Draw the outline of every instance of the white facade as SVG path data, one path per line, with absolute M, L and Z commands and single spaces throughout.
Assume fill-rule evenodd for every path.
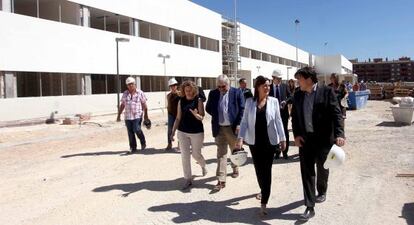
M 342 55 L 332 55 L 330 56 L 316 56 L 315 59 L 315 67 L 316 71 L 320 74 L 329 74 L 333 73 L 340 74 L 352 74 L 353 67 L 351 62 Z
M 286 43 L 266 34 L 248 26 L 241 24 L 240 28 L 241 38 L 240 45 L 245 48 L 251 49 L 290 60 L 295 64 L 291 65 L 288 65 L 244 57 L 241 57 L 241 67 L 242 73 L 250 73 L 252 79 L 260 75 L 271 77 L 273 70 L 277 69 L 282 72 L 283 80 L 287 80 L 292 78 L 297 69 L 296 64 L 296 47 Z M 310 54 L 298 48 L 298 62 L 304 64 L 309 65 L 309 60 Z
M 116 52 L 116 38 L 128 38 L 129 42 L 119 42 L 119 74 L 123 80 L 128 76 L 136 77 L 138 86 L 147 93 L 149 109 L 161 109 L 165 107 L 166 83 L 169 76 L 179 79 L 192 79 L 205 89 L 215 88 L 215 78 L 223 72 L 222 31 L 223 16 L 187 0 L 58 0 L 54 1 L 44 0 L 11 1 L 1 0 L 0 22 L 0 122 L 47 117 L 56 110 L 60 116 L 82 113 L 104 114 L 116 112 L 117 97 L 115 89 L 117 69 Z M 241 54 L 239 74 L 247 79 L 250 87 L 256 75 L 270 76 L 273 70 L 280 69 L 285 79 L 291 79 L 298 67 L 318 65 L 318 58 L 298 48 L 298 64 L 296 64 L 296 47 L 286 43 L 248 26 L 240 24 L 240 47 L 249 52 L 247 56 Z M 340 56 L 339 62 L 332 65 L 336 69 L 338 65 L 351 68 L 344 57 Z M 164 64 L 160 54 L 170 56 Z

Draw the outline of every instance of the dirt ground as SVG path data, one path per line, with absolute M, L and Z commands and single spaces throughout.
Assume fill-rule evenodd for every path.
M 235 179 L 228 177 L 226 188 L 217 193 L 210 193 L 215 182 L 216 150 L 211 133 L 209 117 L 205 118 L 205 145 L 203 153 L 208 163 L 208 175 L 200 178 L 201 168 L 193 160 L 194 187 L 188 192 L 179 191 L 183 183 L 180 153 L 165 152 L 166 140 L 165 116 L 158 113 L 151 116 L 156 125 L 150 130 L 144 130 L 147 140 L 147 149 L 133 155 L 125 155 L 128 145 L 126 130 L 123 124 L 114 122 L 114 117 L 96 117 L 91 120 L 103 126 L 91 123 L 83 125 L 41 125 L 0 129 L 0 224 L 147 224 L 299 224 L 298 217 L 304 210 L 297 147 L 290 147 L 291 160 L 278 160 L 274 162 L 271 198 L 269 202 L 269 215 L 262 219 L 257 216 L 259 203 L 253 196 L 259 191 L 252 162 L 241 168 L 239 177 Z M 327 197 L 327 201 L 316 206 L 316 216 L 307 224 L 414 224 L 414 178 L 395 177 L 399 174 L 414 174 L 414 126 L 399 126 L 394 123 L 388 102 L 369 101 L 367 108 L 356 111 L 349 111 L 346 123 L 347 144 L 344 148 L 347 154 L 346 164 L 341 167 L 331 170 Z

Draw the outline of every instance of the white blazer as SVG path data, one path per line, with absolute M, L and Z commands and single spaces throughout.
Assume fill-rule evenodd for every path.
M 285 133 L 280 113 L 280 109 L 279 104 L 277 98 L 272 97 L 268 95 L 267 102 L 266 111 L 267 129 L 270 143 L 273 145 L 277 145 L 282 141 L 286 141 Z M 254 101 L 252 97 L 246 100 L 244 112 L 242 120 L 240 126 L 240 131 L 238 137 L 243 139 L 248 145 L 255 145 L 255 131 L 256 117 L 257 101 Z

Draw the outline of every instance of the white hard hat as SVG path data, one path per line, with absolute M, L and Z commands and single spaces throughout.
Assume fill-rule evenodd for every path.
M 233 152 L 230 156 L 230 159 L 233 164 L 237 166 L 241 166 L 245 164 L 247 160 L 247 154 L 248 154 L 243 148 L 239 150 L 233 150 Z
M 136 81 L 135 80 L 133 77 L 129 77 L 126 79 L 126 83 L 127 85 L 133 83 L 135 84 Z
M 337 167 L 343 164 L 346 158 L 344 150 L 338 146 L 334 144 L 330 150 L 330 151 L 324 164 L 324 168 L 327 169 Z
M 272 74 L 272 77 L 281 78 L 282 78 L 282 75 L 280 70 L 279 69 L 275 69 Z
M 169 86 L 170 86 L 178 84 L 177 80 L 175 78 L 171 78 L 170 80 L 169 78 L 168 85 Z

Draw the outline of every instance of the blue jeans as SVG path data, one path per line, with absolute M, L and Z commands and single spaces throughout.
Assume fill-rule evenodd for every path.
M 135 135 L 136 134 L 140 141 L 141 146 L 146 145 L 146 142 L 145 137 L 141 128 L 142 117 L 137 119 L 133 120 L 125 120 L 126 127 L 127 127 L 129 142 L 130 150 L 136 150 L 137 148 L 137 144 L 136 140 Z
M 173 127 L 175 122 L 176 118 L 174 115 L 170 114 L 168 114 L 168 127 L 167 136 L 168 134 L 167 141 L 168 139 L 168 144 L 172 144 L 171 136 Z

